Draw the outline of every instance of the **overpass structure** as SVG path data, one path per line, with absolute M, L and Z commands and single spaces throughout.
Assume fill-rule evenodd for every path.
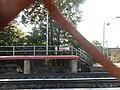
M 89 64 L 91 64 L 91 58 L 89 54 L 88 54 L 83 50 L 79 48 L 64 46 L 49 46 L 47 51 L 46 49 L 46 46 L 0 46 L 0 60 L 24 60 L 24 74 L 29 74 L 30 72 L 30 60 L 36 60 L 34 59 L 38 60 L 55 59 L 55 60 L 60 59 L 65 59 L 63 60 L 67 59 L 70 60 L 71 70 L 71 72 L 77 72 L 77 63 L 79 59 L 82 62 Z

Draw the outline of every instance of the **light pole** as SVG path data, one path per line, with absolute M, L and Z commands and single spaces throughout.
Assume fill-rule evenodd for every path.
M 105 44 L 104 46 L 105 40 L 105 21 L 103 24 L 103 54 L 105 54 L 105 49 L 104 51 Z
M 105 35 L 106 33 L 105 34 L 106 26 L 106 25 L 110 25 L 110 23 L 105 23 L 104 21 L 103 26 L 103 54 L 105 54 Z
M 109 57 L 109 53 L 108 44 L 108 40 L 104 42 L 108 45 L 106 47 L 107 53 L 106 51 L 107 57 L 108 59 Z
M 46 55 L 48 55 L 48 11 L 47 13 L 47 21 L 46 34 Z

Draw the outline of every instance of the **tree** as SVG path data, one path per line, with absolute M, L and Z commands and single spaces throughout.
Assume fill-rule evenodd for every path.
M 26 39 L 26 45 L 45 45 L 45 39 L 46 39 L 44 34 L 45 34 L 44 30 L 40 30 L 35 27 L 32 29 L 32 32 L 29 32 L 27 36 L 26 34 L 27 41 Z M 41 31 L 41 32 L 40 33 L 40 31 Z
M 47 12 L 43 5 L 38 3 L 39 2 L 35 2 L 35 4 L 30 7 L 32 8 L 26 9 L 24 10 L 24 14 L 22 14 L 22 23 L 26 25 L 27 24 L 34 24 L 35 26 L 37 25 L 41 27 L 37 28 L 41 33 L 41 30 L 46 30 L 46 22 Z M 79 4 L 83 2 L 81 1 L 85 1 L 83 0 L 73 0 L 75 1 L 71 0 L 55 0 L 53 1 L 60 11 L 64 16 L 65 17 L 70 21 L 72 25 L 74 25 L 75 28 L 77 23 L 77 22 L 81 21 L 81 16 L 82 18 L 81 12 L 79 10 Z M 49 16 L 49 45 L 57 45 L 57 46 L 61 44 L 64 44 L 64 42 L 68 43 L 69 45 L 70 41 L 73 41 L 72 37 L 70 37 L 72 36 L 67 33 L 69 32 L 64 31 L 57 25 L 56 24 L 54 20 Z M 47 32 L 43 31 L 45 32 L 44 34 Z M 45 28 L 40 28 L 43 27 Z M 39 38 L 38 40 L 40 40 Z
M 81 0 L 73 0 L 75 1 L 69 0 L 61 0 L 63 1 L 59 0 L 55 0 L 54 2 L 59 9 L 60 11 L 64 16 L 64 18 L 65 16 L 67 20 L 68 19 L 73 26 L 76 27 L 77 23 L 77 22 L 81 21 L 81 15 L 82 17 L 80 10 L 79 12 L 79 7 L 78 9 L 80 2 L 81 4 Z M 75 46 L 77 46 L 75 45 L 79 43 L 74 43 L 72 42 L 76 42 L 69 33 L 64 30 L 57 25 L 56 25 L 54 20 L 50 19 L 49 20 L 50 23 L 49 26 L 52 27 L 54 26 L 54 28 L 51 28 L 49 34 L 49 36 L 51 40 L 48 42 L 51 42 L 51 45 L 58 45 L 56 46 L 62 45 Z
M 4 30 L 0 32 L 0 46 L 13 46 L 24 45 L 25 41 L 26 41 L 25 34 L 26 33 L 24 33 L 19 29 L 18 28 L 15 23 L 9 23 L 9 25 L 8 26 L 4 28 Z M 13 61 L 15 60 L 9 61 L 5 61 L 7 60 L 3 61 L 0 61 L 0 64 L 3 64 L 1 65 L 6 64 L 15 64 L 15 63 L 19 65 L 19 64 L 23 62 L 21 61 L 15 61 L 17 60 Z M 11 56 L 10 52 L 7 52 L 3 55 L 9 55 L 10 54 Z M 6 48 L 9 49 L 11 50 L 11 48 Z M 3 54 L 0 53 L 2 56 Z
M 100 42 L 96 40 L 92 41 L 92 43 L 97 49 L 98 47 L 98 51 L 99 49 L 102 53 L 103 49 L 103 48 Z
M 23 45 L 25 41 L 25 34 L 19 29 L 18 29 L 16 25 L 12 23 L 10 23 L 7 27 L 3 28 L 6 29 L 1 32 L 0 33 L 0 38 L 1 36 L 0 41 L 0 45 L 2 46 L 6 46 L 19 45 Z
M 79 11 L 79 5 L 85 0 L 73 0 L 75 1 L 71 0 L 55 0 L 53 1 L 60 11 L 66 18 L 67 16 L 67 19 L 73 23 L 77 24 L 75 23 L 78 23 L 75 21 L 80 21 L 82 14 L 81 16 L 81 11 Z M 22 23 L 25 24 L 29 24 L 27 23 L 32 24 L 38 24 L 43 22 L 44 20 L 46 23 L 46 12 L 47 12 L 45 8 L 44 9 L 44 5 L 40 4 L 39 2 L 35 2 L 30 8 L 24 10 L 24 14 L 22 14 Z
M 28 34 L 30 35 L 26 37 L 28 38 L 27 44 L 32 45 L 44 45 L 46 44 L 45 40 L 46 41 L 45 37 L 46 33 L 46 30 L 47 12 L 43 5 L 38 3 L 37 1 L 35 4 L 30 7 L 32 8 L 26 9 L 24 10 L 24 14 L 22 14 L 22 23 L 26 25 L 27 24 L 31 24 L 35 26 L 34 28 L 33 26 L 33 28 L 31 33 Z M 49 30 L 49 46 L 54 45 L 58 46 L 61 45 L 74 46 L 78 47 L 79 45 L 72 37 L 70 34 L 58 26 L 53 19 L 49 16 L 49 21 L 48 19 L 49 23 L 48 22 Z M 53 1 L 60 11 L 73 26 L 76 27 L 77 23 L 81 21 L 81 17 L 82 17 L 81 11 L 79 11 L 79 4 L 83 1 L 85 0 L 55 0 Z M 35 27 L 37 26 L 38 26 L 40 27 Z

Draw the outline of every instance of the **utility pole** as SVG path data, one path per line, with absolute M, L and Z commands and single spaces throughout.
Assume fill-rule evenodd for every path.
M 103 54 L 105 54 L 105 21 L 103 24 Z
M 103 54 L 105 54 L 105 35 L 106 33 L 105 34 L 106 29 L 106 25 L 110 25 L 110 23 L 105 23 L 104 21 L 103 26 Z
M 47 22 L 46 35 L 46 55 L 48 55 L 48 23 L 49 25 L 48 20 L 48 10 L 47 13 Z

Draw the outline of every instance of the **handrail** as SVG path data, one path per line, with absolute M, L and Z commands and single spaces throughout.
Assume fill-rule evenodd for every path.
M 39 55 L 43 56 L 41 55 L 46 55 L 46 52 L 48 52 L 48 55 L 75 55 L 80 56 L 80 60 L 81 60 L 86 63 L 89 63 L 91 59 L 90 55 L 83 50 L 79 48 L 77 48 L 70 46 L 72 47 L 68 46 L 70 47 L 66 46 L 50 46 L 48 47 L 48 51 L 46 51 L 46 46 L 0 46 L 0 56 L 13 56 L 28 55 L 35 56 Z
M 78 48 L 72 47 L 77 51 L 77 55 L 81 57 L 80 60 L 89 65 L 92 65 L 92 57 L 86 52 L 80 48 Z
M 48 47 L 48 51 L 47 50 L 46 52 L 46 47 L 44 46 L 0 46 L 0 56 L 3 55 L 3 56 L 10 55 L 16 56 L 17 55 L 45 55 L 46 53 L 47 51 L 49 56 L 50 55 L 69 55 L 74 54 L 72 55 L 77 55 L 75 50 L 70 49 L 73 47 L 67 47 L 63 46 L 65 47 L 55 46 L 50 46 Z

